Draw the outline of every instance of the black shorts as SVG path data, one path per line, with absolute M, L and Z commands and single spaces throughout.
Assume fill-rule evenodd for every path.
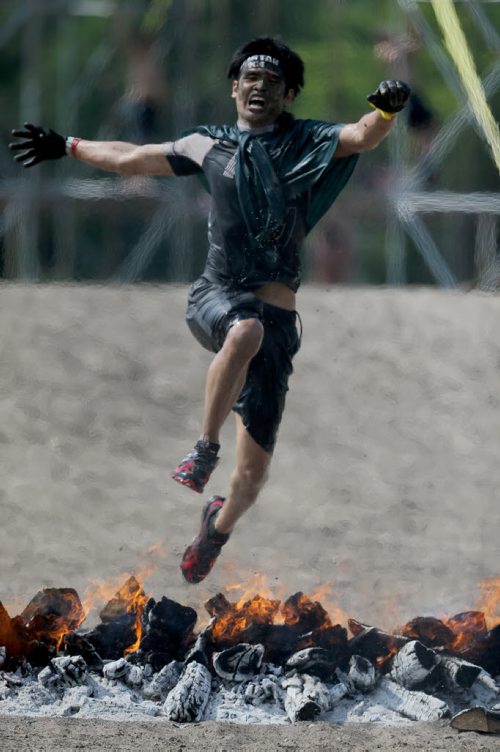
M 250 363 L 245 384 L 233 408 L 241 417 L 246 428 L 252 437 L 265 451 L 272 453 L 284 409 L 289 377 L 293 371 L 292 360 L 300 347 L 300 338 L 296 324 L 298 313 L 265 303 L 250 291 L 229 289 L 201 277 L 190 287 L 186 319 L 190 330 L 203 347 L 213 352 L 219 351 L 231 326 L 239 320 L 257 317 L 264 326 L 264 336 L 260 350 Z

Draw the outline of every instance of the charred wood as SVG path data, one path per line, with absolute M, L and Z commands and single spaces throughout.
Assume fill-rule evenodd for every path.
M 38 683 L 47 688 L 55 690 L 59 689 L 84 685 L 88 683 L 89 677 L 86 664 L 84 660 L 81 656 L 60 656 L 62 657 L 53 658 L 50 662 L 38 675 Z
M 301 592 L 298 592 L 288 598 L 281 606 L 281 612 L 284 618 L 284 624 L 299 633 L 310 632 L 314 630 L 331 626 L 331 622 L 327 612 L 318 601 L 312 601 Z
M 113 681 L 120 680 L 125 682 L 129 670 L 130 664 L 122 657 L 118 659 L 107 663 L 103 667 L 103 676 L 108 679 Z
M 140 603 L 145 604 L 146 597 L 141 585 L 134 576 L 130 576 L 117 593 L 113 596 L 103 608 L 100 613 L 100 619 L 104 624 L 119 621 L 122 617 L 131 613 L 137 614 L 137 608 L 133 605 Z
M 351 694 L 358 692 L 368 692 L 372 690 L 376 684 L 377 678 L 374 666 L 371 661 L 364 657 L 359 655 L 353 655 L 350 660 L 348 670 L 346 674 L 339 670 L 337 670 L 336 674 L 341 684 L 345 686 L 346 690 Z
M 212 634 L 212 630 L 215 619 L 213 617 L 208 625 L 198 634 L 195 641 L 185 656 L 184 662 L 187 663 L 195 661 L 204 665 L 209 668 L 212 650 L 211 640 Z
M 392 681 L 386 677 L 383 677 L 377 691 L 377 700 L 386 707 L 408 718 L 418 721 L 436 721 L 444 717 L 449 713 L 449 709 L 446 703 L 439 699 L 423 692 L 413 691 L 408 690 Z
M 85 634 L 86 640 L 91 643 L 97 653 L 105 660 L 116 660 L 123 656 L 124 650 L 134 643 L 136 636 L 135 626 L 136 622 L 135 614 L 131 613 L 126 613 L 119 617 L 115 621 L 98 624 L 95 628 Z
M 335 675 L 335 671 L 338 666 L 337 660 L 329 651 L 319 647 L 312 647 L 298 651 L 291 656 L 286 663 L 285 668 L 288 670 L 294 670 L 301 674 L 308 674 L 326 681 L 331 680 Z
M 500 623 L 492 629 L 484 634 L 478 635 L 468 648 L 461 652 L 460 655 L 467 660 L 480 666 L 493 676 L 500 674 Z
M 395 654 L 409 641 L 409 638 L 403 636 L 390 634 L 376 628 L 363 625 L 350 619 L 349 626 L 355 636 L 348 642 L 348 646 L 350 653 L 360 655 L 372 661 L 383 672 L 389 669 L 388 660 Z
M 7 652 L 5 646 L 0 646 L 0 668 L 2 668 L 6 660 Z
M 19 616 L 30 638 L 44 643 L 58 645 L 62 636 L 68 631 L 76 629 L 86 617 L 77 592 L 71 588 L 46 588 L 37 593 Z
M 313 719 L 323 712 L 329 710 L 331 706 L 330 694 L 327 687 L 318 679 L 309 675 L 297 673 L 288 677 L 282 681 L 282 686 L 286 691 L 284 702 L 285 709 L 289 718 L 293 722 Z
M 231 603 L 222 593 L 218 593 L 205 603 L 205 608 L 211 617 L 219 617 L 235 611 L 235 607 Z
M 252 645 L 244 643 L 240 643 L 236 645 L 220 652 L 216 652 L 213 657 L 213 666 L 216 673 L 220 678 L 230 681 L 241 682 L 249 679 L 260 671 L 264 653 L 264 646 L 260 644 Z
M 456 637 L 452 647 L 456 650 L 469 644 L 478 636 L 487 632 L 487 626 L 484 613 L 480 611 L 467 611 L 459 613 L 447 620 L 446 625 L 455 633 Z
M 16 658 L 23 657 L 28 653 L 29 636 L 20 617 L 11 618 L 2 603 L 0 601 L 0 645 L 5 648 L 5 667 L 10 670 L 16 669 Z
M 406 624 L 402 629 L 402 634 L 412 639 L 417 640 L 427 647 L 451 647 L 456 637 L 452 629 L 440 620 L 434 617 L 416 617 Z
M 144 671 L 143 667 L 129 662 L 126 658 L 121 658 L 115 661 L 112 661 L 104 665 L 102 673 L 105 678 L 114 681 L 120 681 L 134 689 L 142 686 L 143 683 Z
M 316 629 L 301 636 L 297 644 L 297 650 L 315 647 L 321 648 L 327 650 L 331 660 L 336 666 L 342 670 L 346 670 L 348 666 L 351 655 L 348 642 L 347 631 L 345 628 L 339 625 L 335 625 L 322 628 Z
M 194 661 L 186 665 L 177 684 L 169 693 L 163 707 L 165 715 L 169 720 L 182 723 L 186 722 L 201 721 L 211 692 L 211 674 L 205 666 Z
M 265 660 L 272 663 L 279 665 L 285 662 L 293 653 L 297 651 L 301 636 L 287 626 L 280 624 L 277 625 L 273 624 L 268 626 L 266 633 L 264 646 L 265 648 Z
M 408 689 L 416 688 L 426 680 L 440 660 L 439 656 L 431 649 L 426 647 L 419 640 L 413 640 L 403 646 L 393 658 L 389 677 L 402 686 Z
M 85 661 L 88 667 L 100 671 L 103 666 L 103 660 L 96 650 L 93 644 L 82 635 L 75 632 L 68 632 L 63 638 L 60 648 L 61 652 L 66 655 L 81 655 Z
M 459 657 L 446 655 L 442 655 L 438 673 L 442 679 L 442 685 L 447 689 L 453 692 L 460 689 L 470 689 L 478 678 L 482 671 L 481 667 L 471 663 Z
M 244 685 L 243 698 L 246 703 L 256 706 L 269 702 L 275 702 L 279 704 L 283 703 L 283 690 L 280 681 L 276 676 L 270 675 L 266 675 L 250 681 Z
M 142 619 L 143 631 L 140 645 L 140 649 L 147 653 L 152 654 L 149 660 L 159 668 L 158 663 L 162 660 L 162 666 L 174 658 L 179 660 L 183 658 L 187 645 L 193 637 L 193 629 L 196 623 L 197 617 L 196 611 L 166 597 L 162 597 L 160 601 L 156 602 L 151 599 L 146 606 Z M 161 659 L 152 657 L 156 653 L 162 654 Z
M 168 665 L 164 666 L 153 678 L 150 684 L 144 688 L 143 693 L 145 698 L 155 701 L 165 701 L 168 694 L 175 686 L 179 680 L 183 668 L 181 663 L 177 661 L 171 661 Z

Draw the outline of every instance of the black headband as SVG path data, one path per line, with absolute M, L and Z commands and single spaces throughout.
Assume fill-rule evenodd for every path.
M 240 68 L 239 75 L 241 75 L 244 71 L 254 69 L 266 69 L 275 73 L 284 79 L 284 74 L 280 66 L 279 60 L 269 55 L 257 54 L 245 59 Z

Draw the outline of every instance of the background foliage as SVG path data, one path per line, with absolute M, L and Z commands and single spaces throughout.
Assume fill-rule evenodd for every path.
M 441 75 L 425 44 L 417 39 L 398 0 L 231 0 L 26 0 L 24 4 L 6 0 L 0 4 L 0 89 L 2 240 L 0 274 L 8 278 L 150 281 L 188 281 L 201 271 L 206 253 L 205 226 L 208 200 L 195 179 L 114 178 L 71 160 L 44 165 L 25 175 L 13 162 L 7 149 L 10 130 L 26 120 L 48 125 L 61 132 L 89 138 L 166 142 L 196 123 L 234 121 L 234 107 L 225 73 L 233 49 L 257 34 L 280 35 L 306 62 L 306 87 L 293 107 L 294 115 L 344 122 L 358 119 L 367 109 L 365 97 L 383 78 L 399 76 L 410 81 L 433 118 L 425 135 L 400 121 L 406 147 L 400 160 L 390 162 L 391 140 L 362 157 L 351 183 L 318 229 L 313 232 L 303 252 L 307 278 L 321 281 L 383 284 L 387 279 L 384 233 L 391 208 L 386 195 L 415 163 L 441 125 L 462 106 Z M 428 180 L 423 189 L 463 192 L 498 191 L 498 175 L 484 143 L 470 125 L 462 132 L 451 155 Z M 461 281 L 474 279 L 475 215 L 432 215 L 427 220 L 442 253 Z M 499 54 L 485 40 L 463 2 L 456 5 L 480 74 L 484 75 Z M 433 283 L 433 277 L 409 241 L 405 279 L 411 283 Z M 500 30 L 500 3 L 483 2 L 480 7 L 494 28 Z M 401 49 L 395 63 L 376 54 L 377 45 L 389 40 Z M 108 196 L 94 201 L 86 198 L 86 182 L 75 189 L 76 181 L 93 180 Z M 419 6 L 433 31 L 439 35 L 430 5 L 422 1 Z M 490 101 L 494 112 L 498 112 L 498 93 Z

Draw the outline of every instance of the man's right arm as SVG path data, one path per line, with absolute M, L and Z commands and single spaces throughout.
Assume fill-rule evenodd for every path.
M 8 145 L 15 154 L 15 160 L 28 168 L 47 160 L 59 159 L 65 156 L 70 155 L 97 168 L 121 174 L 171 175 L 175 174 L 167 157 L 175 154 L 173 142 L 140 146 L 120 141 L 94 141 L 71 137 L 65 137 L 50 129 L 25 123 L 23 129 L 11 131 L 18 140 Z
M 96 168 L 125 175 L 175 175 L 167 158 L 169 151 L 171 154 L 171 143 L 141 145 L 141 146 L 119 141 L 95 141 L 81 139 L 72 150 L 72 156 Z

